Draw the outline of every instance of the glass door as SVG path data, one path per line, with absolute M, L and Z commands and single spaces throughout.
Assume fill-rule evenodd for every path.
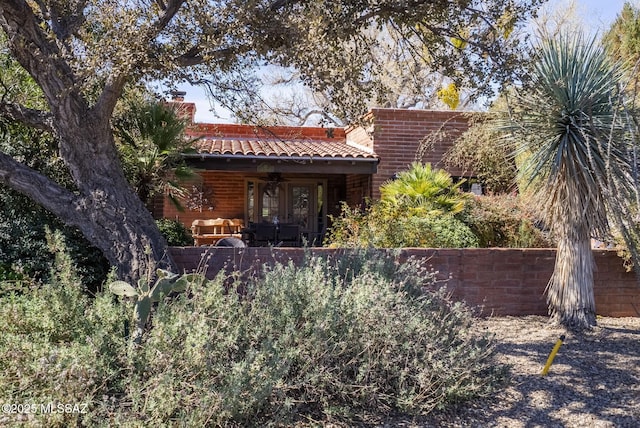
M 326 222 L 325 192 L 326 184 L 325 180 L 309 180 L 287 181 L 276 183 L 257 180 L 247 180 L 246 195 L 247 221 L 257 223 L 267 222 L 288 223 L 298 225 L 301 233 L 310 243 L 320 243 Z
M 298 224 L 303 232 L 308 232 L 313 231 L 313 213 L 311 208 L 315 199 L 315 195 L 313 195 L 313 186 L 308 184 L 302 184 L 292 183 L 289 187 L 289 198 L 287 222 Z

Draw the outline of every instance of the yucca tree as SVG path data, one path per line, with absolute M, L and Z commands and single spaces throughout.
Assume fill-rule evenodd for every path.
M 602 47 L 580 35 L 563 35 L 554 39 L 542 39 L 530 84 L 518 94 L 511 117 L 509 138 L 526 160 L 520 171 L 529 183 L 544 219 L 557 239 L 558 245 L 554 271 L 547 287 L 546 294 L 552 320 L 577 331 L 596 325 L 596 317 L 593 287 L 593 274 L 595 263 L 591 247 L 591 237 L 608 237 L 612 222 L 623 228 L 630 194 L 634 188 L 630 151 L 629 129 L 626 125 L 622 96 L 619 90 L 622 73 L 620 67 L 609 60 Z

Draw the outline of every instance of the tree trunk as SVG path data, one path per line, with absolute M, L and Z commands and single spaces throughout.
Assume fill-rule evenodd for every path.
M 79 127 L 68 127 L 57 131 L 61 134 L 60 153 L 67 164 L 80 191 L 82 208 L 73 222 L 78 227 L 91 243 L 103 251 L 108 260 L 117 267 L 119 277 L 131 283 L 142 277 L 154 277 L 156 268 L 161 267 L 175 270 L 166 242 L 160 233 L 150 213 L 126 180 L 118 156 L 108 118 L 95 116 L 93 111 L 64 111 L 76 117 L 62 118 L 56 123 L 80 123 Z
M 20 0 L 4 1 L 0 6 L 0 25 L 7 36 L 7 43 L 12 55 L 31 76 L 41 89 L 50 112 L 37 112 L 21 107 L 10 108 L 5 105 L 4 111 L 13 120 L 53 132 L 59 144 L 59 151 L 77 187 L 73 193 L 35 171 L 26 167 L 5 154 L 0 153 L 0 181 L 30 197 L 69 225 L 78 227 L 87 239 L 102 251 L 109 261 L 117 268 L 119 277 L 131 283 L 142 277 L 154 274 L 157 267 L 174 268 L 165 243 L 151 215 L 126 181 L 118 156 L 110 124 L 114 108 L 128 78 L 126 71 L 115 67 L 104 82 L 97 78 L 96 83 L 103 83 L 100 93 L 82 87 L 86 77 L 76 75 L 67 55 L 47 31 L 48 24 L 34 13 L 31 4 Z M 175 8 L 167 18 L 172 18 Z
M 168 251 L 168 247 L 150 213 L 125 179 L 107 119 L 96 118 L 89 109 L 72 111 L 73 117 L 64 118 L 70 126 L 57 130 L 59 135 L 60 154 L 66 163 L 77 186 L 77 191 L 69 191 L 36 171 L 30 169 L 4 154 L 0 154 L 0 181 L 14 189 L 23 193 L 50 211 L 68 225 L 77 227 L 91 244 L 100 249 L 111 264 L 117 268 L 118 277 L 133 284 L 140 278 L 155 275 L 155 269 L 160 267 L 175 271 L 175 267 Z
M 547 300 L 552 321 L 560 324 L 572 330 L 580 330 L 589 329 L 596 325 L 593 272 L 595 265 L 589 232 L 580 234 L 574 233 L 565 234 L 559 239 L 556 255 L 555 268 L 546 290 Z

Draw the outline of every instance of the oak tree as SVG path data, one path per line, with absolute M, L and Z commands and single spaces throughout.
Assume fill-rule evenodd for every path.
M 151 216 L 124 176 L 115 145 L 111 119 L 115 108 L 127 84 L 148 81 L 206 83 L 215 97 L 234 108 L 252 100 L 251 71 L 264 64 L 274 64 L 298 70 L 305 84 L 328 95 L 336 106 L 336 114 L 347 120 L 363 112 L 362 100 L 342 94 L 369 93 L 385 89 L 376 84 L 379 72 L 371 58 L 372 45 L 376 43 L 369 30 L 387 25 L 408 41 L 408 48 L 461 86 L 482 88 L 481 94 L 495 90 L 495 82 L 512 77 L 522 45 L 507 35 L 533 12 L 543 0 L 381 0 L 377 1 L 209 0 L 138 0 L 116 1 L 92 0 L 0 0 L 0 27 L 6 38 L 5 52 L 27 72 L 42 92 L 39 101 L 23 100 L 7 85 L 0 85 L 0 117 L 51 133 L 57 143 L 58 153 L 72 177 L 75 188 L 70 190 L 5 153 L 0 153 L 0 182 L 32 198 L 67 224 L 78 228 L 116 266 L 122 279 L 133 280 L 153 272 L 157 266 L 174 267 L 165 242 Z

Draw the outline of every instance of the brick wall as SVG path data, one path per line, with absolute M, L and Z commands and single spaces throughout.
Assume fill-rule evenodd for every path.
M 371 177 L 368 175 L 355 175 L 347 175 L 346 180 L 346 198 L 343 200 L 350 206 L 358 206 L 362 205 L 366 197 L 369 197 L 371 193 Z
M 244 219 L 244 180 L 245 174 L 233 172 L 205 171 L 197 171 L 202 178 L 203 188 L 207 191 L 211 192 L 209 197 L 215 199 L 215 205 L 213 210 L 209 210 L 205 205 L 202 212 L 195 210 L 186 210 L 183 212 L 178 211 L 166 197 L 164 201 L 164 217 L 179 220 L 189 227 L 195 219 L 224 218 L 239 218 Z
M 401 254 L 402 259 L 413 256 L 424 262 L 427 267 L 438 272 L 438 278 L 449 280 L 445 283 L 455 299 L 462 300 L 475 307 L 482 307 L 483 315 L 546 315 L 547 311 L 544 290 L 553 270 L 556 250 L 550 249 L 404 249 Z M 625 272 L 620 259 L 616 256 L 615 251 L 597 250 L 593 252 L 596 258 L 595 289 L 596 308 L 598 315 L 618 317 L 629 316 L 640 316 L 640 288 L 633 273 Z M 180 269 L 191 271 L 197 267 L 202 257 L 209 257 L 207 276 L 212 277 L 226 266 L 247 270 L 275 260 L 299 262 L 304 255 L 304 249 L 282 248 L 249 248 L 243 249 L 204 247 L 175 247 L 170 250 Z M 343 250 L 319 248 L 309 250 L 319 254 L 332 254 Z
M 469 125 L 464 113 L 447 111 L 393 109 L 373 109 L 371 113 L 373 117 L 372 143 L 374 152 L 380 157 L 377 174 L 373 175 L 372 190 L 372 198 L 380 198 L 379 187 L 396 173 L 406 169 L 414 161 L 421 142 L 426 136 L 439 131 L 444 133 L 426 153 L 420 160 L 425 163 L 430 163 L 437 168 L 444 168 L 442 161 L 443 154 L 452 147 L 455 140 Z M 463 174 L 461 170 L 447 168 L 448 172 L 454 176 Z

